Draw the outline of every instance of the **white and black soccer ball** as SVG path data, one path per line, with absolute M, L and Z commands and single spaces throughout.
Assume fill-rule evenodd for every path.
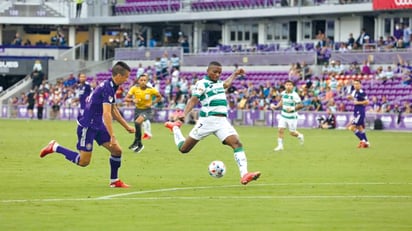
M 223 162 L 218 160 L 213 160 L 209 165 L 208 169 L 209 175 L 216 178 L 220 178 L 224 176 L 226 172 L 226 168 L 224 163 Z

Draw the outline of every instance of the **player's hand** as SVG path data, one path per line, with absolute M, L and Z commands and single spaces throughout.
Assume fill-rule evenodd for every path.
M 116 145 L 116 140 L 115 136 L 111 136 L 110 138 L 110 142 L 109 146 L 111 147 L 115 145 Z
M 129 126 L 125 129 L 130 133 L 135 133 L 135 127 Z
M 245 73 L 245 70 L 242 68 L 238 68 L 235 72 L 236 77 L 237 76 L 246 74 Z
M 185 120 L 185 116 L 183 115 L 178 115 L 177 118 L 179 120 L 182 122 L 186 121 Z

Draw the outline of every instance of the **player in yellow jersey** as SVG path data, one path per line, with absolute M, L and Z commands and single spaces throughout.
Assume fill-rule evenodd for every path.
M 142 131 L 141 124 L 146 120 L 150 120 L 152 116 L 152 111 L 151 107 L 160 101 L 162 97 L 160 93 L 154 88 L 148 86 L 148 75 L 145 73 L 138 77 L 137 84 L 131 87 L 125 99 L 126 102 L 131 102 L 135 103 L 135 115 L 134 119 L 136 131 L 135 136 L 134 142 L 128 148 L 137 153 L 141 152 L 144 147 L 142 143 Z

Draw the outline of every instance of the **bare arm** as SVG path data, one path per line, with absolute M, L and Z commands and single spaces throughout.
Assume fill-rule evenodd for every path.
M 238 69 L 229 76 L 229 78 L 224 81 L 223 85 L 225 89 L 229 88 L 231 85 L 234 79 L 236 79 L 237 76 L 242 75 L 245 73 L 244 69 L 240 68 Z
M 199 100 L 196 96 L 192 96 L 187 103 L 185 109 L 184 108 L 183 119 L 182 117 L 178 118 L 183 121 L 186 116 L 191 112 L 194 107 L 198 104 Z
M 107 103 L 104 103 L 103 106 L 103 121 L 106 128 L 110 136 L 110 146 L 113 144 L 115 144 L 115 137 L 113 129 L 112 120 L 113 119 L 112 114 L 112 105 Z
M 113 118 L 117 121 L 130 133 L 134 133 L 135 131 L 134 127 L 130 126 L 127 122 L 122 116 L 119 111 L 118 107 L 115 105 L 113 105 L 112 108 L 112 112 Z

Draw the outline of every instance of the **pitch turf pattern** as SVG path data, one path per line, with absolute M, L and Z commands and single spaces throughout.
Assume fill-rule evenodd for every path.
M 63 121 L 44 121 L 0 120 L 0 175 L 2 182 L 0 193 L 0 230 L 208 230 L 212 229 L 231 230 L 412 230 L 410 215 L 412 211 L 412 157 L 409 150 L 411 133 L 402 133 L 367 131 L 373 148 L 368 149 L 357 149 L 357 139 L 348 131 L 324 131 L 313 129 L 301 130 L 305 135 L 305 145 L 299 145 L 298 140 L 289 136 L 285 138 L 285 151 L 274 153 L 276 128 L 237 127 L 248 158 L 250 171 L 262 171 L 262 177 L 246 186 L 241 185 L 238 171 L 230 148 L 221 145 L 215 137 L 209 137 L 199 143 L 190 154 L 183 155 L 178 152 L 169 131 L 160 124 L 153 124 L 153 139 L 144 142 L 146 148 L 138 156 L 126 148 L 134 138 L 115 123 L 115 131 L 124 152 L 123 161 L 120 173 L 121 179 L 133 186 L 128 189 L 113 189 L 108 187 L 108 154 L 103 148 L 95 146 L 91 164 L 86 168 L 77 167 L 58 155 L 53 154 L 43 159 L 38 157 L 39 150 L 53 138 L 69 148 L 75 148 L 75 123 Z M 207 167 L 213 159 L 220 159 L 226 164 L 227 172 L 223 178 L 217 179 L 208 176 Z M 191 127 L 183 126 L 183 134 L 187 134 Z

